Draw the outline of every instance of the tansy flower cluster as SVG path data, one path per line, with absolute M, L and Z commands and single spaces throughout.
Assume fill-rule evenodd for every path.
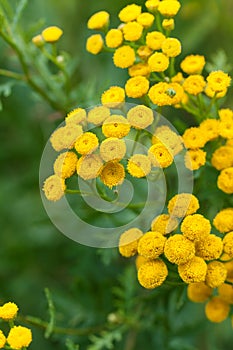
M 187 284 L 187 294 L 189 299 L 194 302 L 206 302 L 205 309 L 206 317 L 213 322 L 223 322 L 230 314 L 230 310 L 233 304 L 233 289 L 231 284 L 233 280 L 233 230 L 233 208 L 226 209 L 215 216 L 213 224 L 219 233 L 212 233 L 213 228 L 210 221 L 202 215 L 197 213 L 199 202 L 196 196 L 188 193 L 181 193 L 171 198 L 168 203 L 167 213 L 156 216 L 151 223 L 150 231 L 144 232 L 138 228 L 132 228 L 122 233 L 119 240 L 119 251 L 122 256 L 129 258 L 137 255 L 136 262 L 138 282 L 145 288 L 150 289 L 157 288 L 163 284 L 182 283 Z M 224 237 L 221 236 L 224 231 Z
M 7 336 L 4 334 L 2 330 L 0 330 L 0 347 L 1 349 L 5 347 L 10 349 L 17 350 L 24 349 L 28 347 L 32 341 L 32 334 L 31 330 L 25 327 L 21 326 L 16 326 L 14 325 L 14 321 L 17 315 L 18 310 L 18 306 L 14 303 L 12 302 L 8 302 L 1 306 L 0 307 L 0 318 L 1 320 L 9 323 L 10 327 L 10 329 Z
M 116 109 L 112 110 L 108 104 L 98 106 L 93 108 L 87 112 L 82 108 L 77 108 L 69 113 L 65 119 L 65 125 L 60 127 L 54 131 L 50 138 L 51 145 L 56 152 L 60 152 L 57 156 L 53 165 L 54 173 L 45 180 L 43 190 L 47 199 L 51 201 L 56 201 L 62 198 L 65 193 L 69 193 L 67 186 L 68 179 L 74 176 L 78 176 L 86 181 L 98 179 L 102 185 L 105 185 L 111 189 L 114 187 L 122 184 L 126 176 L 131 176 L 135 178 L 144 178 L 158 168 L 168 168 L 173 162 L 175 157 L 183 148 L 182 140 L 178 135 L 167 126 L 156 126 L 153 111 L 149 108 L 143 105 L 137 105 L 130 108 L 126 111 L 121 110 L 118 103 L 117 115 Z M 145 145 L 138 151 L 136 142 L 132 151 L 132 143 L 137 135 L 147 127 L 148 135 L 148 146 Z

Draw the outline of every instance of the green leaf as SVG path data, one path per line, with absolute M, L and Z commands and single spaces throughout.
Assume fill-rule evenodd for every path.
M 45 337 L 46 339 L 49 338 L 53 331 L 55 324 L 55 309 L 54 304 L 52 299 L 51 294 L 48 288 L 45 288 L 45 293 L 48 304 L 48 310 L 50 319 L 49 320 L 48 325 L 45 331 Z
M 211 56 L 211 61 L 206 63 L 206 68 L 207 72 L 209 72 L 217 70 L 222 70 L 225 72 L 229 72 L 232 70 L 233 66 L 228 60 L 228 57 L 224 50 L 221 49 Z
M 65 344 L 68 350 L 79 350 L 79 346 L 80 345 L 76 344 L 68 338 L 67 337 L 66 342 Z
M 12 27 L 13 31 L 15 30 L 18 23 L 28 2 L 28 0 L 20 0 L 18 3 L 18 4 L 16 8 L 14 16 L 13 21 Z
M 100 336 L 91 335 L 89 338 L 90 340 L 93 344 L 88 347 L 87 350 L 95 350 L 114 349 L 114 343 L 116 342 L 120 342 L 122 338 L 123 328 L 118 328 L 118 329 L 107 331 L 105 331 L 101 332 Z

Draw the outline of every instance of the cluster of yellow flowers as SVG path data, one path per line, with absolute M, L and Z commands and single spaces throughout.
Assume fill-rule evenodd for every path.
M 25 327 L 21 326 L 15 326 L 14 323 L 14 319 L 16 318 L 18 310 L 18 306 L 14 303 L 12 302 L 8 302 L 1 306 L 0 307 L 0 319 L 4 321 L 9 322 L 10 326 L 10 330 L 6 338 L 2 330 L 0 330 L 0 349 L 4 348 L 4 347 L 16 350 L 24 349 L 29 346 L 32 341 L 32 334 L 31 330 Z
M 170 33 L 174 28 L 174 17 L 178 12 L 181 6 L 179 1 L 175 0 L 163 0 L 161 1 L 146 1 L 145 6 L 148 12 L 142 12 L 142 7 L 135 4 L 128 5 L 121 10 L 118 15 L 121 22 L 117 28 L 109 29 L 109 14 L 105 11 L 101 11 L 92 15 L 87 24 L 89 29 L 101 31 L 103 35 L 99 34 L 91 35 L 87 40 L 86 47 L 89 52 L 96 55 L 102 51 L 113 51 L 113 62 L 116 67 L 124 69 L 127 68 L 130 77 L 125 84 L 124 89 L 115 86 L 106 91 L 102 96 L 102 103 L 117 102 L 123 102 L 126 96 L 132 98 L 149 98 L 149 101 L 158 106 L 172 105 L 178 107 L 195 108 L 195 103 L 203 99 L 202 94 L 214 99 L 224 97 L 232 79 L 227 74 L 221 71 L 215 71 L 211 73 L 206 78 L 201 74 L 205 65 L 205 60 L 204 56 L 198 55 L 190 55 L 184 58 L 180 65 L 182 72 L 175 72 L 175 59 L 181 52 L 182 46 L 179 40 L 174 37 L 170 37 Z M 189 76 L 184 77 L 183 73 Z
M 126 111 L 122 109 L 117 110 L 119 114 L 112 114 L 112 110 L 106 105 L 101 105 L 91 109 L 88 113 L 82 108 L 77 108 L 69 113 L 65 120 L 65 125 L 57 129 L 51 136 L 50 141 L 54 150 L 58 152 L 63 151 L 57 157 L 53 166 L 54 170 L 54 174 L 47 178 L 44 183 L 43 190 L 48 200 L 55 201 L 59 200 L 64 194 L 66 190 L 66 180 L 74 175 L 78 175 L 84 180 L 92 180 L 98 178 L 102 183 L 110 188 L 122 184 L 127 173 L 133 177 L 138 178 L 143 178 L 150 174 L 155 168 L 166 168 L 172 164 L 175 156 L 183 149 L 182 139 L 166 125 L 157 127 L 155 123 L 153 111 L 149 108 L 143 105 L 137 105 L 130 108 Z M 134 140 L 135 136 L 141 130 L 150 127 L 154 130 L 151 140 L 148 145 L 143 145 L 138 154 L 136 143 L 132 151 L 132 145 L 128 140 Z
M 206 315 L 209 320 L 213 322 L 221 322 L 227 318 L 230 312 L 230 305 L 233 305 L 233 289 L 231 285 L 233 279 L 233 208 L 229 208 L 217 213 L 213 221 L 213 225 L 220 232 L 217 234 L 211 233 L 212 227 L 210 221 L 201 214 L 196 213 L 199 208 L 199 201 L 193 194 L 183 193 L 175 196 L 170 199 L 167 207 L 169 213 L 159 215 L 155 217 L 151 224 L 151 231 L 144 233 L 139 228 L 132 228 L 126 231 L 120 236 L 119 243 L 119 251 L 122 256 L 129 258 L 137 254 L 136 262 L 138 281 L 144 288 L 151 289 L 159 287 L 164 283 L 184 282 L 188 285 L 187 292 L 190 300 L 196 302 L 201 302 L 208 301 L 205 308 Z M 219 233 L 224 233 L 224 239 Z

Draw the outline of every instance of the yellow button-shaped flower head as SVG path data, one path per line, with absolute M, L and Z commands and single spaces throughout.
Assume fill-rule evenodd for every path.
M 141 6 L 139 6 L 135 4 L 131 4 L 129 5 L 128 5 L 121 10 L 118 16 L 119 16 L 119 19 L 123 22 L 130 22 L 136 20 L 139 15 L 140 15 L 141 11 Z
M 100 178 L 103 183 L 111 189 L 113 187 L 122 184 L 124 180 L 125 176 L 125 171 L 123 165 L 115 161 L 110 161 L 103 165 L 103 166 L 101 169 L 100 174 Z
M 124 45 L 116 49 L 116 50 L 113 56 L 113 61 L 115 66 L 122 69 L 127 68 L 133 65 L 135 61 L 136 58 L 134 49 L 128 45 Z
M 181 6 L 180 2 L 176 0 L 164 0 L 159 2 L 158 10 L 163 16 L 168 17 L 174 17 L 178 12 Z
M 229 255 L 230 258 L 233 258 L 233 231 L 232 231 L 228 233 L 224 236 L 223 241 L 223 248 L 225 253 Z
M 111 115 L 111 116 L 107 118 L 104 122 L 102 126 L 102 130 L 103 134 L 107 137 L 114 137 L 121 138 L 127 135 L 129 135 L 128 134 L 130 130 L 130 125 L 127 119 L 122 116 L 118 115 Z
M 198 241 L 207 238 L 210 233 L 211 229 L 211 226 L 210 221 L 200 214 L 195 214 L 193 215 L 189 215 L 185 217 L 181 225 L 181 231 L 184 235 L 186 237 L 192 241 Z
M 196 255 L 201 257 L 205 259 L 206 260 L 210 260 L 219 259 L 222 253 L 223 249 L 223 243 L 221 238 L 213 234 L 211 234 L 207 236 L 202 240 L 198 241 L 195 245 L 196 249 Z
M 233 208 L 227 208 L 222 210 L 218 213 L 217 213 L 215 217 L 214 216 L 213 224 L 217 230 L 221 233 L 226 233 L 232 231 L 233 231 Z
M 116 86 L 112 86 L 102 94 L 101 99 L 101 103 L 107 107 L 110 108 L 115 108 L 121 105 L 125 100 L 125 91 L 123 88 Z
M 24 347 L 28 347 L 32 341 L 32 334 L 31 330 L 25 327 L 19 326 L 14 326 L 10 331 L 7 338 L 7 342 L 10 346 L 13 349 L 18 350 Z
M 146 95 L 147 92 L 149 88 L 149 81 L 146 77 L 142 76 L 137 76 L 130 78 L 126 83 L 125 87 L 126 95 L 129 97 L 135 98 L 139 98 L 145 95 Z
M 162 233 L 149 231 L 150 232 L 145 233 L 140 240 L 138 246 L 138 253 L 148 259 L 155 259 L 160 256 L 163 253 L 166 240 L 166 238 L 161 234 Z
M 58 41 L 62 35 L 63 34 L 63 30 L 60 28 L 56 26 L 52 26 L 45 28 L 42 32 L 42 36 L 45 41 L 46 42 L 50 43 L 54 43 Z
M 180 265 L 178 265 L 178 272 L 182 280 L 187 284 L 197 282 L 204 282 L 205 280 L 206 275 L 207 271 L 207 265 L 203 259 L 199 257 L 194 256 L 192 259 L 185 263 Z
M 119 29 L 110 29 L 106 35 L 105 39 L 107 47 L 111 48 L 115 48 L 119 47 L 122 43 L 123 41 L 123 34 L 121 30 Z
M 90 29 L 97 29 L 95 30 L 101 29 L 107 26 L 109 22 L 109 16 L 108 12 L 104 11 L 100 11 L 92 15 L 89 19 L 87 23 L 87 27 Z
M 181 63 L 181 67 L 184 72 L 188 74 L 201 74 L 202 71 L 205 65 L 205 57 L 200 55 L 188 55 L 190 56 L 186 56 L 184 60 Z
M 178 56 L 181 52 L 181 44 L 179 40 L 175 38 L 167 38 L 163 41 L 162 46 L 162 52 L 169 57 L 174 57 Z
M 212 293 L 212 289 L 203 282 L 199 282 L 195 283 L 192 283 L 188 285 L 187 290 L 187 295 L 189 299 L 190 300 L 194 302 L 200 303 L 204 302 L 210 297 Z
M 233 167 L 228 167 L 230 168 L 223 169 L 218 177 L 217 181 L 217 185 L 219 189 L 228 194 L 233 194 Z
M 153 31 L 148 33 L 147 32 L 146 39 L 146 43 L 147 47 L 148 47 L 153 50 L 160 50 L 162 46 L 162 44 L 166 38 L 161 32 L 157 31 Z
M 11 302 L 7 302 L 9 303 L 6 303 L 2 306 L 0 308 L 0 318 L 6 321 L 14 319 L 16 316 L 18 311 L 18 307 L 15 303 Z
M 128 230 L 121 234 L 119 241 L 119 251 L 121 255 L 128 258 L 135 255 L 137 252 L 138 247 L 138 243 L 143 234 L 141 230 L 137 228 L 132 228 Z
M 215 296 L 206 304 L 205 309 L 205 313 L 208 320 L 215 323 L 219 323 L 224 321 L 228 316 L 229 315 L 230 307 L 228 303 L 217 296 Z
M 132 127 L 136 129 L 144 129 L 153 123 L 154 117 L 153 110 L 143 105 L 137 105 L 129 110 L 127 114 L 127 119 Z
M 222 71 L 212 71 L 207 78 L 208 86 L 215 92 L 219 92 L 223 91 L 230 86 L 231 80 L 230 76 Z
M 71 177 L 75 172 L 78 159 L 77 155 L 73 152 L 63 152 L 57 157 L 54 163 L 54 173 L 60 177 L 65 179 Z
M 124 39 L 127 41 L 136 41 L 140 39 L 142 35 L 143 30 L 143 26 L 137 22 L 135 21 L 131 22 L 129 22 L 123 26 L 122 30 L 124 35 Z
M 106 119 L 110 116 L 110 109 L 105 106 L 98 106 L 96 107 L 95 107 L 88 112 L 88 118 L 87 116 L 88 122 L 95 124 L 93 125 L 101 125 L 104 121 Z
M 176 234 L 170 237 L 169 237 L 165 244 L 164 253 L 167 259 L 172 263 L 174 263 L 178 265 L 183 264 L 187 262 L 193 258 L 195 254 L 195 244 L 181 234 Z
M 99 155 L 95 154 L 87 154 L 89 155 L 85 155 L 80 158 L 77 163 L 77 174 L 82 178 L 85 180 L 88 180 L 92 179 L 97 178 L 99 174 L 103 164 L 103 162 Z
M 172 164 L 173 160 L 173 156 L 168 148 L 163 144 L 155 144 L 150 147 L 148 151 L 148 156 L 154 166 L 159 167 L 166 168 Z
M 193 195 L 189 193 L 182 193 L 177 195 L 176 195 L 169 200 L 168 205 L 168 211 L 170 215 L 181 218 L 187 215 L 190 215 L 195 213 L 199 208 L 199 202 L 197 198 Z
M 160 215 L 155 217 L 152 222 L 151 225 L 151 230 L 159 232 L 165 235 L 171 232 L 178 226 L 178 222 L 176 218 L 171 216 L 168 214 L 162 214 Z
M 124 140 L 114 137 L 109 137 L 102 142 L 100 146 L 100 155 L 103 160 L 107 162 L 113 160 L 120 160 L 125 156 L 126 150 L 126 145 Z
M 134 155 L 130 157 L 128 161 L 127 168 L 128 171 L 133 177 L 140 178 L 147 176 L 150 173 L 151 169 L 151 162 L 148 156 L 141 154 L 134 154 Z
M 208 286 L 212 288 L 214 288 L 218 287 L 224 283 L 227 277 L 227 270 L 223 263 L 222 263 L 218 261 L 213 261 L 208 264 L 208 265 L 206 277 L 205 281 Z
M 65 181 L 64 179 L 57 175 L 52 175 L 46 179 L 43 186 L 43 190 L 45 195 L 47 199 L 51 201 L 55 201 L 60 200 L 63 195 L 66 188 Z
M 155 260 L 147 262 L 141 266 L 138 270 L 138 280 L 141 285 L 145 288 L 149 289 L 153 289 L 162 285 L 166 278 L 168 274 L 168 270 L 166 265 L 162 260 L 158 259 Z
M 95 151 L 98 147 L 99 142 L 97 137 L 94 133 L 90 132 L 86 132 L 84 133 L 78 137 L 75 143 L 75 148 L 77 152 L 83 155 L 89 154 Z
M 6 338 L 3 332 L 0 330 L 0 348 L 4 348 L 6 342 Z
M 95 34 L 91 36 L 87 39 L 86 46 L 86 50 L 90 53 L 96 55 L 101 52 L 103 47 L 104 43 L 102 36 L 99 34 Z

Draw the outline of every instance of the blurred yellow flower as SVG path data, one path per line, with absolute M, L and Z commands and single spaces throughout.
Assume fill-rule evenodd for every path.
M 62 35 L 63 34 L 63 30 L 60 28 L 56 26 L 52 26 L 45 28 L 42 32 L 42 36 L 45 41 L 46 42 L 50 43 L 54 43 L 58 41 Z

